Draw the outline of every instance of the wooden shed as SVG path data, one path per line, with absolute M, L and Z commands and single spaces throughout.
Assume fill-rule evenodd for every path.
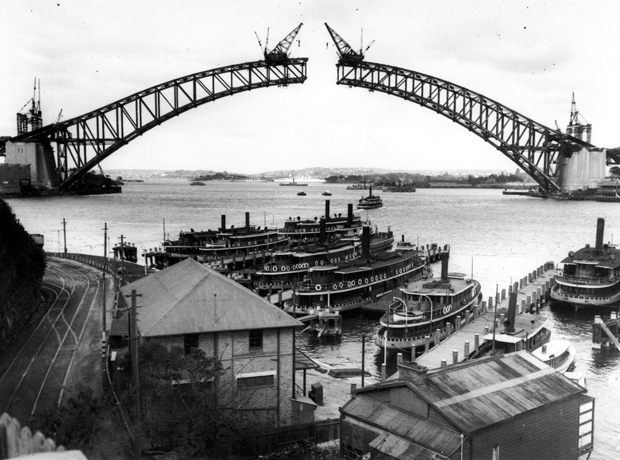
M 344 458 L 357 458 L 361 454 L 370 459 L 488 459 L 505 460 L 531 458 L 549 458 L 576 459 L 592 451 L 593 444 L 594 400 L 586 395 L 585 389 L 525 351 L 480 359 L 431 371 L 412 362 L 404 362 L 399 365 L 400 379 L 358 389 L 351 400 L 341 408 L 341 450 Z

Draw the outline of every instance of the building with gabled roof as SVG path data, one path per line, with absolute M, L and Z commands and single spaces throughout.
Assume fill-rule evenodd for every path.
M 141 340 L 160 342 L 169 348 L 176 346 L 181 347 L 188 353 L 194 348 L 202 349 L 207 355 L 219 359 L 225 371 L 217 385 L 218 388 L 228 388 L 232 393 L 244 395 L 242 409 L 251 415 L 270 420 L 277 426 L 290 424 L 295 384 L 294 380 L 295 370 L 295 329 L 303 324 L 234 281 L 189 258 L 120 288 L 124 296 L 130 296 L 134 290 L 138 296 L 137 326 Z
M 352 399 L 341 408 L 341 451 L 344 458 L 358 458 L 363 455 L 370 459 L 492 459 L 499 460 L 533 458 L 577 459 L 593 450 L 594 399 L 586 395 L 585 389 L 525 351 L 483 358 L 430 371 L 414 363 L 404 362 L 399 364 L 399 380 L 391 380 L 356 390 Z

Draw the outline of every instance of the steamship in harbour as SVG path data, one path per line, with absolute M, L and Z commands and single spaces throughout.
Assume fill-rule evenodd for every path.
M 416 352 L 424 348 L 430 339 L 430 347 L 434 342 L 436 329 L 441 330 L 440 339 L 445 338 L 449 333 L 446 323 L 455 324 L 455 318 L 479 306 L 482 298 L 480 283 L 461 273 L 448 273 L 449 252 L 442 255 L 441 275 L 440 279 L 416 279 L 400 289 L 401 297 L 396 297 L 380 320 L 380 328 L 375 337 L 375 343 L 384 349 L 411 352 L 414 348 Z
M 177 240 L 173 241 L 167 240 L 163 242 L 163 247 L 170 265 L 186 258 L 193 258 L 200 262 L 210 264 L 213 268 L 234 269 L 240 266 L 256 265 L 257 261 L 263 262 L 269 258 L 273 252 L 289 247 L 290 239 L 276 230 L 250 225 L 250 213 L 246 212 L 245 226 L 237 227 L 233 226 L 227 227 L 225 214 L 221 216 L 221 226 L 218 230 L 181 231 Z
M 422 278 L 426 265 L 426 260 L 420 257 L 418 250 L 392 251 L 370 254 L 370 228 L 366 225 L 363 230 L 362 243 L 362 257 L 342 264 L 333 264 L 321 265 L 309 268 L 301 283 L 293 291 L 292 298 L 284 302 L 282 306 L 285 311 L 295 315 L 306 315 L 325 309 L 334 312 L 342 312 L 357 309 L 367 304 L 375 302 L 412 279 Z
M 567 258 L 562 261 L 562 272 L 555 277 L 555 284 L 551 290 L 550 295 L 553 300 L 562 302 L 573 306 L 575 310 L 586 307 L 598 307 L 615 306 L 620 304 L 620 254 L 616 245 L 603 243 L 605 219 L 599 218 L 597 222 L 596 242 L 594 248 L 587 244 L 576 252 L 570 251 Z

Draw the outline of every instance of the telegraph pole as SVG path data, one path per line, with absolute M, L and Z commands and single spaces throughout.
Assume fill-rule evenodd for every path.
M 119 252 L 120 257 L 121 261 L 121 286 L 124 282 L 124 272 L 125 274 L 124 267 L 124 238 L 122 234 L 120 238 L 121 240 L 121 249 Z
M 130 326 L 132 366 L 133 387 L 135 400 L 134 404 L 134 421 L 136 426 L 134 444 L 135 453 L 139 455 L 140 444 L 141 424 L 140 395 L 139 372 L 139 356 L 138 349 L 139 345 L 137 327 L 137 311 L 136 298 L 138 295 L 135 289 L 131 293 L 131 306 L 130 313 L 131 319 Z
M 64 217 L 63 220 L 63 226 L 64 244 L 64 252 L 66 255 L 67 251 L 66 236 L 66 222 Z

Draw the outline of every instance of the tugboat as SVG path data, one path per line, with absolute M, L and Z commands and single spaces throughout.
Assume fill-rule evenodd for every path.
M 306 196 L 306 193 L 302 191 L 300 192 L 299 193 L 298 191 L 297 196 Z
M 327 191 L 322 192 L 322 195 L 325 196 L 332 196 L 332 193 L 330 191 L 326 190 Z
M 415 352 L 422 351 L 430 339 L 432 347 L 435 330 L 441 330 L 441 339 L 445 338 L 448 333 L 446 323 L 454 324 L 456 317 L 479 306 L 482 298 L 480 283 L 460 273 L 448 273 L 449 254 L 445 252 L 442 257 L 441 278 L 437 279 L 418 279 L 401 288 L 401 297 L 395 297 L 394 302 L 389 305 L 388 310 L 380 319 L 380 328 L 375 337 L 375 342 L 379 347 L 397 351 Z
M 373 209 L 382 207 L 383 203 L 381 197 L 376 195 L 372 195 L 372 187 L 369 187 L 369 195 L 366 197 L 361 197 L 356 208 L 361 209 Z
M 567 258 L 562 260 L 563 270 L 555 278 L 555 286 L 551 289 L 550 296 L 553 300 L 574 306 L 575 310 L 586 307 L 601 307 L 614 306 L 620 304 L 620 251 L 611 243 L 603 244 L 604 226 L 604 219 L 598 218 L 597 225 L 596 242 L 594 248 L 587 244 L 576 252 L 570 251 Z

